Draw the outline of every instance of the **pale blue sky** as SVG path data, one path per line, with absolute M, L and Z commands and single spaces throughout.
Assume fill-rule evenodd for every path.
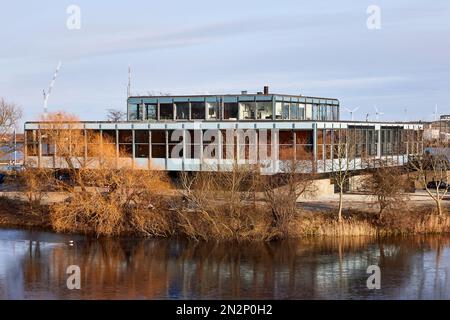
M 405 120 L 404 110 L 408 107 L 408 120 L 431 120 L 436 103 L 440 113 L 450 113 L 450 4 L 448 0 L 426 1 L 304 1 L 205 1 L 96 1 L 1 1 L 0 18 L 2 25 L 0 29 L 0 95 L 24 107 L 25 120 L 34 120 L 42 110 L 42 90 L 47 89 L 57 63 L 61 59 L 62 67 L 49 101 L 49 111 L 70 110 L 84 120 L 104 120 L 106 108 L 126 108 L 127 66 L 131 63 L 133 74 L 132 91 L 135 95 L 161 91 L 179 94 L 202 93 L 236 93 L 242 90 L 259 91 L 268 83 L 272 92 L 340 98 L 341 105 L 351 108 L 360 107 L 354 119 L 363 119 L 366 112 L 373 113 L 375 105 L 385 112 L 384 120 Z M 81 30 L 68 30 L 66 9 L 71 3 L 81 7 Z M 371 3 L 381 7 L 381 30 L 368 30 L 366 9 Z

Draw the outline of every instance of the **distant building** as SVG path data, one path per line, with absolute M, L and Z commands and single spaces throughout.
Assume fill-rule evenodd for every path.
M 450 143 L 450 115 L 441 115 L 439 120 L 430 122 L 424 124 L 424 141 L 429 142 L 440 141 L 444 143 Z
M 5 165 L 19 164 L 23 163 L 24 157 L 23 149 L 24 141 L 24 134 L 19 134 L 19 133 L 14 136 L 13 134 L 5 134 L 2 138 L 0 142 L 0 167 L 3 167 Z

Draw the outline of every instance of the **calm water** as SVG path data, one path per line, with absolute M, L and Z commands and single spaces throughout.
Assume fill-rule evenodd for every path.
M 368 238 L 323 239 L 249 244 L 199 244 L 178 240 L 137 240 L 101 241 L 42 232 L 0 229 L 0 299 L 93 299 L 223 299 L 252 298 L 303 299 L 450 299 L 450 237 L 421 237 L 379 240 Z M 68 290 L 66 284 L 66 267 L 73 264 L 81 266 L 82 290 Z M 367 290 L 366 283 L 368 265 L 378 264 L 381 269 L 381 290 Z

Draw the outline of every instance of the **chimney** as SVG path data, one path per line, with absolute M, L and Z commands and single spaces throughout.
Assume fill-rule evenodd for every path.
M 264 95 L 268 95 L 269 93 L 269 86 L 264 86 Z

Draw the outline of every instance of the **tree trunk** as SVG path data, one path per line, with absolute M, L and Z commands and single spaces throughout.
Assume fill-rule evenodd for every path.
M 442 215 L 442 211 L 441 202 L 438 198 L 435 200 L 436 202 L 438 214 L 438 216 L 441 216 Z
M 338 222 L 341 222 L 342 220 L 342 214 L 343 198 L 343 189 L 341 186 L 339 194 L 339 200 L 338 217 Z

